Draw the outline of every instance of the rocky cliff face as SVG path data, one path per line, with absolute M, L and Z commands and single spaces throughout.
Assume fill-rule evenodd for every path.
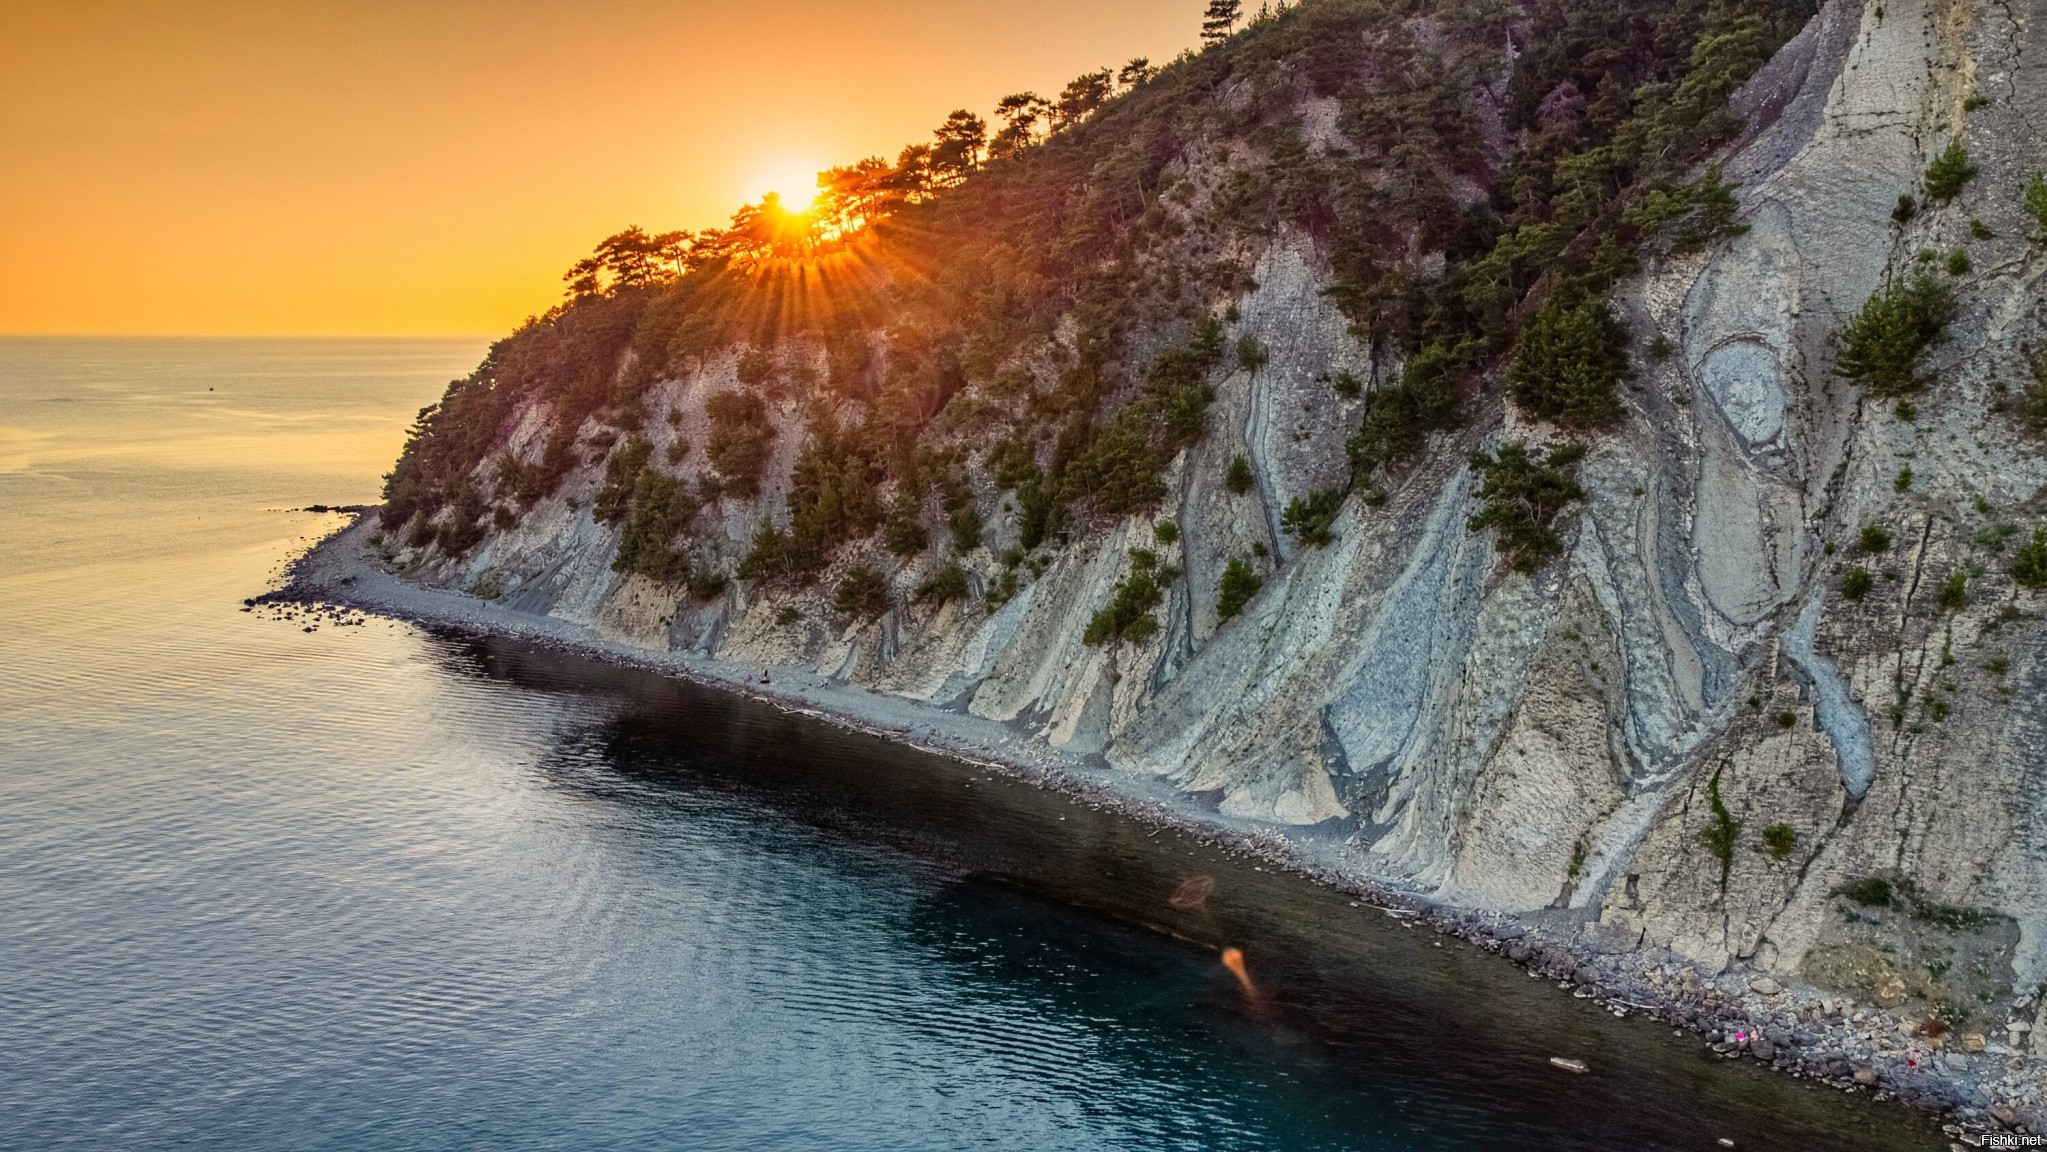
M 1326 547 L 1306 546 L 1280 525 L 1288 502 L 1347 484 L 1345 442 L 1363 407 L 1343 382 L 1389 380 L 1386 350 L 1353 335 L 1315 239 L 1286 228 L 1256 246 L 1228 337 L 1251 337 L 1265 354 L 1215 368 L 1204 436 L 1172 457 L 1155 510 L 1102 521 L 1018 563 L 1018 501 L 971 468 L 965 480 L 986 524 L 979 547 L 959 553 L 931 508 L 934 548 L 903 562 L 872 538 L 845 544 L 811 582 L 735 580 L 707 600 L 614 567 L 619 531 L 593 520 L 601 457 L 462 556 L 388 540 L 390 561 L 421 580 L 493 593 L 517 608 L 583 622 L 617 640 L 817 673 L 997 721 L 1339 853 L 1347 869 L 1454 904 L 1570 920 L 1604 948 L 1668 948 L 1713 971 L 1740 965 L 1993 1032 L 2047 975 L 2047 604 L 2008 575 L 2010 556 L 2047 517 L 2047 455 L 2007 411 L 2047 333 L 2046 255 L 2023 208 L 2026 180 L 2047 162 L 2047 67 L 2037 57 L 2047 6 L 1971 0 L 1832 0 L 1733 97 L 1744 128 L 1718 156 L 1747 230 L 1650 263 L 1613 295 L 1636 340 L 1623 424 L 1590 444 L 1561 557 L 1526 573 L 1502 563 L 1493 533 L 1476 531 L 1471 451 L 1564 436 L 1486 389 L 1416 465 L 1343 502 Z M 1924 360 L 1930 384 L 1904 408 L 1834 374 L 1837 335 L 1880 284 L 1962 250 L 1958 320 Z M 699 565 L 734 565 L 763 522 L 780 518 L 806 424 L 803 400 L 770 396 L 773 454 L 759 498 L 716 500 L 697 536 Z M 696 359 L 648 393 L 652 451 L 709 442 L 708 398 L 739 388 L 743 344 Z M 1090 646 L 1086 627 L 1131 572 L 1135 547 L 1176 571 L 1145 639 Z M 876 618 L 839 611 L 833 591 L 856 565 L 885 574 L 890 607 Z M 1927 199 L 1922 173 L 1957 138 L 1981 172 L 1950 200 Z M 1218 595 L 1231 558 L 1249 559 L 1264 583 L 1239 616 L 1219 620 Z M 549 404 L 533 402 L 508 425 L 506 449 L 531 457 L 555 431 Z M 785 376 L 826 371 L 826 349 L 792 340 L 773 352 Z M 966 597 L 919 599 L 918 588 L 955 560 L 969 580 Z M 1303 96 L 1309 145 L 1339 130 Z M 1254 482 L 1241 492 L 1229 473 L 1241 455 Z M 1925 202 L 1909 219 L 1894 211 L 1903 192 Z M 1871 587 L 1842 591 L 1859 567 Z

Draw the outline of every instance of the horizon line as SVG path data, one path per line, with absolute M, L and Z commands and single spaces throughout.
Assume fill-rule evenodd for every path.
M 262 339 L 384 339 L 496 339 L 507 333 L 446 331 L 340 332 L 333 331 L 261 332 L 50 330 L 0 330 L 0 339 L 120 339 L 124 340 L 179 339 L 253 340 Z

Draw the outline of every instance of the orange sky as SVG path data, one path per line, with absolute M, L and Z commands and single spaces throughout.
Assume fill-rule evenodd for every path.
M 1026 87 L 1050 94 L 1075 74 L 1143 54 L 1160 63 L 1196 42 L 1202 0 L 577 0 L 573 2 L 410 0 L 112 2 L 0 0 L 0 331 L 256 333 L 498 332 L 559 299 L 561 271 L 602 236 L 630 223 L 663 228 L 715 225 L 791 168 L 893 153 L 962 105 L 986 116 L 997 97 Z

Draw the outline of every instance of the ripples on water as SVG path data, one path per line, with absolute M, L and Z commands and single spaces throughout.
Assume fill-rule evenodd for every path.
M 411 414 L 480 353 L 477 342 L 109 342 L 0 340 L 0 1147 L 285 1148 L 1707 1148 L 1725 1131 L 1748 1147 L 1937 1148 L 1925 1127 L 1791 1083 L 1729 1068 L 1639 1023 L 1618 1023 L 1459 947 L 1442 949 L 1344 901 L 1039 792 L 686 687 L 509 646 L 432 636 L 392 623 L 314 631 L 239 610 L 301 539 L 334 523 L 288 507 L 370 500 Z M 1214 957 L 1223 943 L 1243 945 L 1265 998 L 1250 1002 Z M 1591 1058 L 1596 1075 L 1563 1079 L 1542 1062 L 1557 1049 Z M 1176 909 L 1168 898 L 1193 876 L 1215 882 L 1205 903 Z

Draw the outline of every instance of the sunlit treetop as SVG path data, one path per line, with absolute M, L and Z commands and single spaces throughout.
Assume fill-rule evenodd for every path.
M 1002 125 L 991 138 L 987 121 L 967 110 L 955 110 L 934 130 L 932 142 L 907 145 L 892 164 L 878 155 L 817 173 L 815 193 L 802 203 L 800 190 L 767 193 L 760 201 L 740 207 L 725 228 L 650 234 L 637 225 L 607 238 L 565 274 L 571 299 L 671 283 L 697 270 L 713 267 L 746 269 L 780 261 L 813 261 L 844 250 L 872 226 L 906 206 L 921 203 L 961 184 L 992 160 L 1012 158 L 1084 122 L 1111 99 L 1142 84 L 1157 73 L 1147 60 L 1139 57 L 1118 70 L 1101 69 L 1076 78 L 1052 101 L 1027 91 L 1004 98 L 994 110 Z

